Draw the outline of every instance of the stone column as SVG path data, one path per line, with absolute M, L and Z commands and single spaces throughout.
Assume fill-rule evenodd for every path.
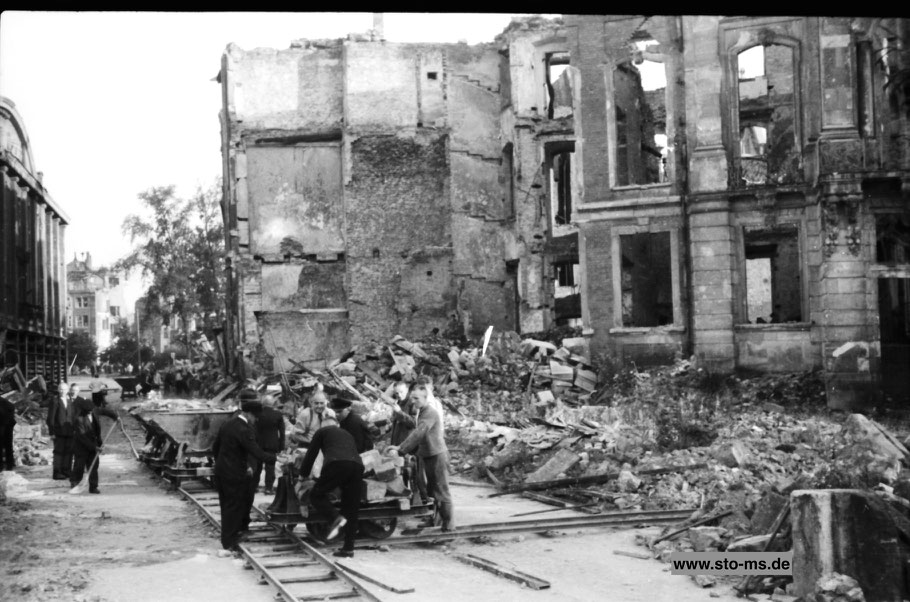
M 875 300 L 874 279 L 869 277 L 869 256 L 874 253 L 874 244 L 869 233 L 872 229 L 863 227 L 864 220 L 872 218 L 863 211 L 861 181 L 845 177 L 829 176 L 822 181 L 821 201 L 823 262 L 819 271 L 819 313 L 821 320 L 821 339 L 828 406 L 834 409 L 848 409 L 873 404 L 880 393 L 876 385 L 880 375 L 880 354 L 878 324 L 874 309 Z
M 835 572 L 850 576 L 858 581 L 866 599 L 884 602 L 906 600 L 910 595 L 904 575 L 904 566 L 908 560 L 908 554 L 899 541 L 900 530 L 905 533 L 910 521 L 897 512 L 889 509 L 886 502 L 872 494 L 859 490 L 832 489 L 828 490 L 796 490 L 791 495 L 791 515 L 793 539 L 793 571 L 795 595 L 802 597 L 812 593 L 817 579 L 827 573 Z

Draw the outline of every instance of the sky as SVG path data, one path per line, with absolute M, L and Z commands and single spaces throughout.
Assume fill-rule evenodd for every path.
M 67 260 L 90 251 L 94 266 L 109 265 L 129 252 L 130 242 L 120 231 L 125 216 L 142 211 L 136 195 L 154 186 L 176 185 L 178 196 L 188 197 L 198 188 L 220 182 L 221 166 L 219 113 L 221 108 L 220 85 L 215 82 L 223 50 L 232 42 L 247 50 L 259 47 L 283 49 L 299 38 L 343 38 L 349 33 L 363 33 L 373 27 L 373 13 L 30 12 L 9 10 L 0 14 L 0 94 L 14 101 L 28 134 L 36 170 L 44 173 L 43 183 L 55 201 L 71 217 L 65 240 Z M 385 13 L 383 19 L 385 39 L 392 42 L 489 42 L 509 24 L 512 14 Z

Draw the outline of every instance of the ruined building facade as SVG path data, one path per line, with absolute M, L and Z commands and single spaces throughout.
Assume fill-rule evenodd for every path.
M 64 232 L 69 219 L 43 186 L 41 172 L 36 171 L 25 126 L 12 101 L 0 95 L 0 175 L 2 179 L 2 204 L 0 208 L 0 356 L 3 362 L 0 368 L 16 364 L 27 379 L 41 375 L 48 383 L 66 379 L 66 330 L 65 326 L 66 276 L 64 261 Z
M 369 38 L 328 41 L 299 41 L 286 50 L 243 50 L 231 44 L 224 54 L 220 76 L 223 92 L 224 214 L 229 248 L 232 334 L 255 359 L 260 350 L 275 357 L 276 367 L 334 359 L 364 340 L 388 341 L 394 334 L 416 338 L 434 331 L 478 335 L 493 325 L 497 330 L 542 331 L 554 323 L 554 281 L 547 248 L 554 217 L 545 197 L 549 174 L 542 168 L 543 144 L 536 139 L 544 121 L 554 127 L 544 135 L 553 142 L 552 156 L 572 147 L 570 86 L 559 87 L 566 114 L 548 120 L 548 87 L 543 72 L 547 51 L 559 49 L 566 64 L 565 40 L 548 42 L 557 28 L 545 22 L 540 27 L 492 44 L 395 44 Z M 568 285 L 562 290 L 567 320 L 580 316 L 580 304 Z M 564 240 L 559 250 L 561 261 L 577 263 L 577 244 Z M 566 159 L 560 176 L 566 191 L 572 184 L 573 164 Z M 565 215 L 562 235 L 570 236 L 574 229 Z
M 607 349 L 624 360 L 646 365 L 693 354 L 712 370 L 748 368 L 764 371 L 824 369 L 829 406 L 845 407 L 873 402 L 883 393 L 907 399 L 910 338 L 910 116 L 906 73 L 910 69 L 908 21 L 896 19 L 791 17 L 584 17 L 566 17 L 572 64 L 579 69 L 583 90 L 576 132 L 583 162 L 584 192 L 579 213 L 584 328 L 594 348 Z M 654 169 L 655 148 L 664 144 L 665 177 Z M 637 125 L 651 120 L 654 130 Z
M 693 355 L 708 369 L 778 371 L 824 369 L 830 406 L 845 407 L 907 396 L 910 380 L 910 139 L 908 20 L 829 17 L 587 16 L 517 20 L 490 45 L 396 45 L 376 39 L 297 43 L 284 51 L 227 49 L 222 63 L 225 218 L 228 226 L 236 342 L 294 361 L 333 359 L 357 342 L 450 329 L 474 336 L 489 326 L 529 333 L 562 323 L 581 326 L 593 355 L 646 367 Z

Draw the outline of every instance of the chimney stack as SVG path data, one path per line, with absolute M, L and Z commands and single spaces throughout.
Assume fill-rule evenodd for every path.
M 384 34 L 383 13 L 373 13 L 373 29 L 377 38 L 381 41 L 384 40 Z

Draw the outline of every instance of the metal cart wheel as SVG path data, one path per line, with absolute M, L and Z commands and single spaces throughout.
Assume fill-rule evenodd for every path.
M 387 538 L 393 534 L 397 526 L 397 517 L 385 519 L 359 520 L 359 532 L 364 535 L 370 538 L 379 540 Z
M 325 542 L 328 534 L 329 526 L 326 522 L 308 522 L 306 525 L 307 532 L 319 541 Z

